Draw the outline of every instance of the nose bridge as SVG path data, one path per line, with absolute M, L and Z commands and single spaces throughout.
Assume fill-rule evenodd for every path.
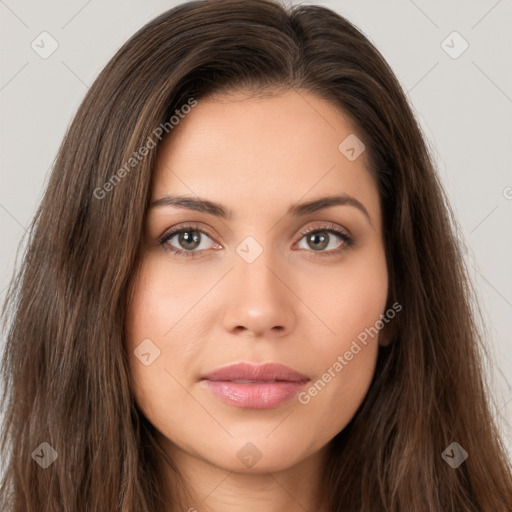
M 258 333 L 275 328 L 289 330 L 293 321 L 293 295 L 286 286 L 287 278 L 283 273 L 283 265 L 279 265 L 279 259 L 271 248 L 267 248 L 260 244 L 252 237 L 246 237 L 236 249 L 237 254 L 236 261 L 229 283 L 230 289 L 228 294 L 229 298 L 225 316 L 226 328 L 230 329 L 243 327 L 250 331 Z
M 278 289 L 282 284 L 276 276 L 276 258 L 273 250 L 268 248 L 263 250 L 254 260 L 250 259 L 246 259 L 241 255 L 235 265 L 235 278 L 242 290 L 244 296 L 249 297 L 250 295 L 269 294 L 273 297 L 281 292 Z M 248 254 L 254 255 L 253 248 L 250 248 Z

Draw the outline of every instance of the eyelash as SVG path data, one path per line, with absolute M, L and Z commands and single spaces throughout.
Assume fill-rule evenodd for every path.
M 336 255 L 342 251 L 352 246 L 354 241 L 349 235 L 334 224 L 330 223 L 326 223 L 321 225 L 315 225 L 300 233 L 299 241 L 305 236 L 311 233 L 319 232 L 323 231 L 337 235 L 343 240 L 343 244 L 339 248 L 328 251 L 308 251 L 315 253 L 315 257 L 332 256 Z M 165 233 L 159 242 L 165 251 L 168 251 L 179 257 L 192 258 L 200 256 L 203 251 L 190 251 L 175 248 L 167 243 L 173 236 L 182 232 L 191 231 L 196 231 L 206 235 L 213 240 L 214 237 L 207 231 L 195 224 L 191 223 L 186 225 L 178 227 L 170 231 Z

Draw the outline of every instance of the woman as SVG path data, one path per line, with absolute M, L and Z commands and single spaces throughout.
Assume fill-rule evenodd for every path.
M 479 325 L 471 308 L 472 296 L 448 205 L 420 131 L 399 84 L 381 55 L 353 25 L 329 9 L 312 5 L 287 8 L 270 0 L 186 2 L 148 23 L 121 48 L 91 87 L 64 139 L 44 198 L 31 227 L 31 239 L 20 273 L 11 286 L 4 312 L 11 320 L 3 362 L 5 425 L 1 443 L 7 466 L 0 493 L 2 511 L 142 511 L 209 510 L 434 511 L 506 511 L 512 506 L 511 468 L 493 419 L 481 367 Z

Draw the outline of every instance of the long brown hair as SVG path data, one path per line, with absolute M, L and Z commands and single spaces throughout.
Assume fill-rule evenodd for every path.
M 47 189 L 28 232 L 29 239 L 21 267 L 11 283 L 2 312 L 7 333 L 2 365 L 4 426 L 0 440 L 5 469 L 0 488 L 0 509 L 15 512 L 75 512 L 81 510 L 137 512 L 157 512 L 165 507 L 164 483 L 157 467 L 162 456 L 151 426 L 133 401 L 126 351 L 123 347 L 125 314 L 134 276 L 138 268 L 152 174 L 162 130 L 172 136 L 170 118 L 185 105 L 227 90 L 246 90 L 256 95 L 290 89 L 315 93 L 352 118 L 366 147 L 370 170 L 379 186 L 389 278 L 389 306 L 397 301 L 404 307 L 389 326 L 390 346 L 380 347 L 376 371 L 365 400 L 347 427 L 330 442 L 330 462 L 325 466 L 324 495 L 330 511 L 506 511 L 512 507 L 512 472 L 490 408 L 491 399 L 481 362 L 486 350 L 464 261 L 457 243 L 457 226 L 439 181 L 423 136 L 397 79 L 378 51 L 356 27 L 330 9 L 310 5 L 287 7 L 270 0 L 215 0 L 187 2 L 164 13 L 139 30 L 115 55 L 88 91 L 61 145 Z M 441 455 L 455 441 L 468 453 L 468 458 L 455 469 Z

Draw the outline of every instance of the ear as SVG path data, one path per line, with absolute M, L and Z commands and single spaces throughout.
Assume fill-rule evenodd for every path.
M 378 341 L 380 346 L 386 347 L 387 346 L 391 343 L 391 340 L 389 334 L 389 330 L 388 328 L 387 330 L 385 325 L 381 330 L 380 332 Z

